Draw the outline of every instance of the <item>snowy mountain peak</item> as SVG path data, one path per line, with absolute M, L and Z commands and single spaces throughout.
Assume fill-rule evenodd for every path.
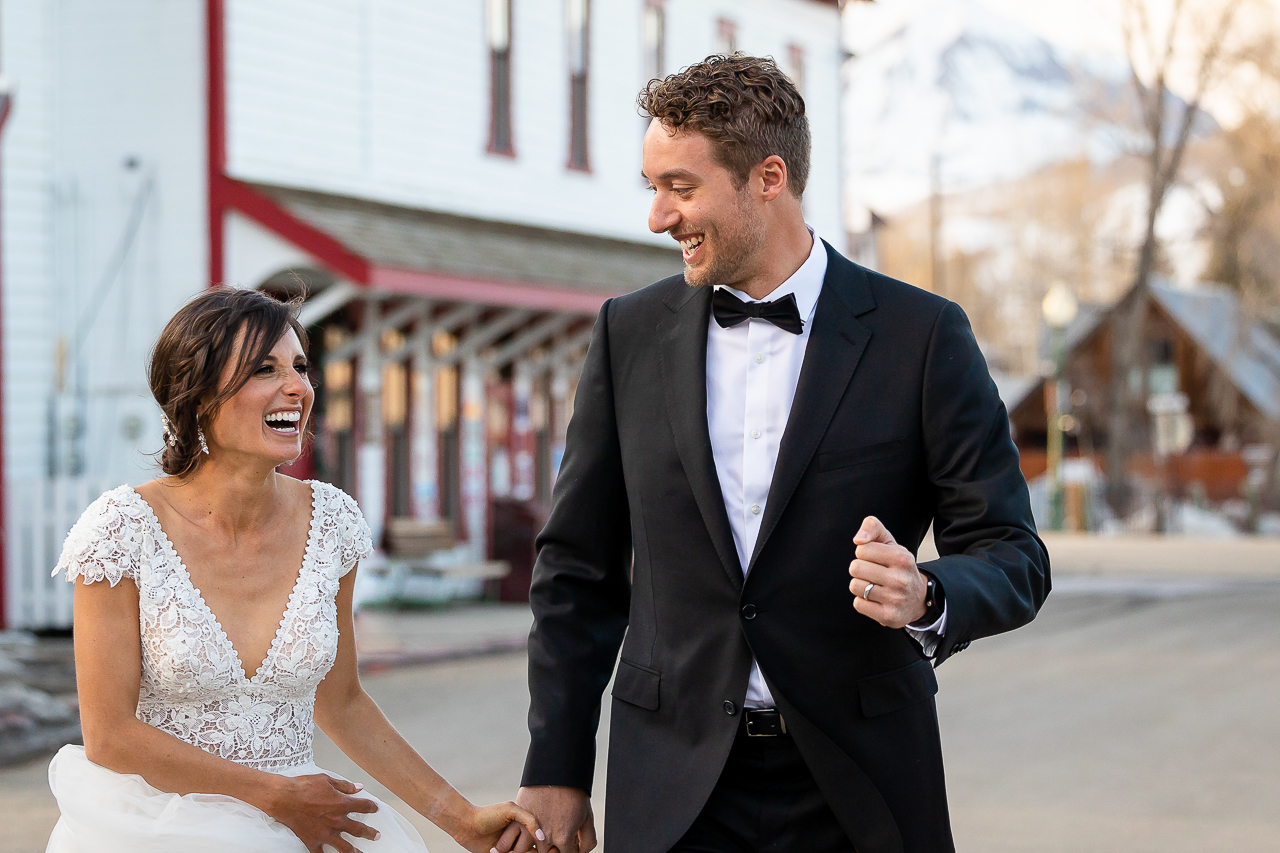
M 930 193 L 930 172 L 936 157 L 943 191 L 955 191 L 1015 178 L 1055 161 L 1079 156 L 1110 157 L 1115 145 L 1101 144 L 1095 124 L 1086 120 L 1080 107 L 1083 78 L 1095 78 L 1098 69 L 1124 69 L 1123 63 L 1092 63 L 1088 69 L 1024 26 L 1000 16 L 975 0 L 883 0 L 849 9 L 845 16 L 845 39 L 856 58 L 848 64 L 845 135 L 852 211 L 865 207 L 891 213 L 924 199 Z M 1125 81 L 1114 78 L 1096 81 L 1109 89 Z

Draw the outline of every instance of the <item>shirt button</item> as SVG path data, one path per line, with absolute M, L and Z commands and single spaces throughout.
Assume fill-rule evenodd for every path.
M 724 700 L 723 706 L 725 713 L 731 716 L 737 715 L 737 706 L 732 700 Z
M 764 358 L 763 353 L 757 353 L 754 358 L 755 362 L 758 364 L 763 362 Z
M 752 505 L 749 510 L 754 514 L 760 514 L 760 505 Z
M 741 612 L 744 619 L 751 620 L 755 618 L 757 614 L 757 610 L 755 604 L 747 604 L 742 607 Z
M 757 429 L 753 429 L 750 434 L 753 439 L 759 439 L 761 432 Z

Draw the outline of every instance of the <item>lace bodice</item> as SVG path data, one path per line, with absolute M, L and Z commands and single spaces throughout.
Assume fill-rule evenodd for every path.
M 68 581 L 116 583 L 130 577 L 138 587 L 142 669 L 137 718 L 215 755 L 269 772 L 311 762 L 315 689 L 335 662 L 338 640 L 335 597 L 339 580 L 372 550 L 369 529 L 354 501 L 339 488 L 312 481 L 312 514 L 302 566 L 267 655 L 253 678 L 247 677 L 234 647 L 197 589 L 149 505 L 128 485 L 104 493 L 87 509 L 69 533 L 54 575 L 63 570 Z

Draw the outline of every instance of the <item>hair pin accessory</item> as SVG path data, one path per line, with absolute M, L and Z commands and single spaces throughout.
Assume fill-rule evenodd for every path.
M 163 425 L 163 439 L 169 447 L 176 447 L 177 439 L 176 435 L 166 414 L 163 412 L 159 415 Z

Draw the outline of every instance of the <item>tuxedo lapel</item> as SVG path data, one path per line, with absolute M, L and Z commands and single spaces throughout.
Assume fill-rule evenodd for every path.
M 750 562 L 752 567 L 785 509 L 831 421 L 871 336 L 871 330 L 856 318 L 876 306 L 864 272 L 823 242 L 828 254 L 828 266 L 814 314 L 813 323 L 788 421 L 782 439 L 761 527 Z
M 661 344 L 661 367 L 668 414 L 678 453 L 705 525 L 725 569 L 736 588 L 742 588 L 743 578 L 715 467 L 707 420 L 707 383 L 706 378 L 707 338 L 712 292 L 710 287 L 691 287 L 679 279 L 665 303 L 675 314 L 659 325 Z

